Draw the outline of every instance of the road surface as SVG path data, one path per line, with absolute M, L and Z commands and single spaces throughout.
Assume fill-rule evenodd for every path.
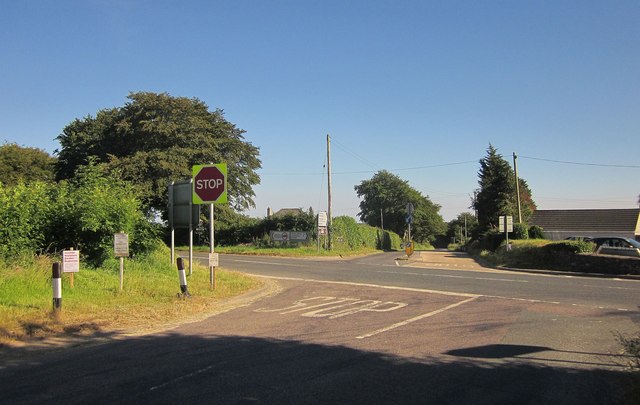
M 397 252 L 347 260 L 290 259 L 221 255 L 221 265 L 264 277 L 270 287 L 263 296 L 224 313 L 162 333 L 133 338 L 114 338 L 104 343 L 47 354 L 29 364 L 9 365 L 0 370 L 1 403 L 264 403 L 275 404 L 326 403 L 509 404 L 598 404 L 623 403 L 629 379 L 612 331 L 636 332 L 638 281 L 553 276 L 500 272 L 491 269 L 435 266 L 396 260 Z

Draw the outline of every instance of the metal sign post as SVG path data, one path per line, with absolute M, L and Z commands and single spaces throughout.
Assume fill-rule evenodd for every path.
M 509 237 L 509 233 L 514 231 L 513 230 L 513 218 L 512 216 L 508 216 L 504 215 L 506 216 L 500 216 L 499 219 L 499 232 L 503 232 L 505 233 L 506 243 L 506 249 L 510 251 Z
M 214 204 L 210 204 L 209 209 L 210 234 L 210 250 L 209 259 L 210 281 L 210 289 L 213 290 L 215 289 L 215 267 L 218 266 L 217 254 L 214 253 Z
M 210 288 L 215 290 L 215 269 L 218 265 L 218 256 L 214 252 L 214 203 L 226 203 L 228 200 L 228 190 L 227 185 L 228 171 L 226 162 L 217 164 L 197 165 L 192 166 L 192 181 L 193 185 L 192 194 L 192 200 L 193 204 L 210 204 L 209 214 L 210 236 L 210 251 L 209 258 L 210 280 Z

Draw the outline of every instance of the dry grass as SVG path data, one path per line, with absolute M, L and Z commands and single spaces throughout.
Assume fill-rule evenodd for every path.
M 216 291 L 209 290 L 209 268 L 195 265 L 192 276 L 187 277 L 191 298 L 178 297 L 180 290 L 177 269 L 169 263 L 167 250 L 163 249 L 142 260 L 125 260 L 124 291 L 119 290 L 119 265 L 116 259 L 100 269 L 84 269 L 74 275 L 74 288 L 70 288 L 70 274 L 65 274 L 63 278 L 62 311 L 53 312 L 51 280 L 52 259 L 45 257 L 27 257 L 12 263 L 0 263 L 0 346 L 21 346 L 47 338 L 95 336 L 101 336 L 116 333 L 136 333 L 161 329 L 202 314 L 211 313 L 223 300 L 260 287 L 262 282 L 235 272 L 216 269 Z

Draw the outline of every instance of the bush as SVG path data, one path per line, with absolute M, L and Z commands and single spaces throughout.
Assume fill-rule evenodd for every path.
M 527 225 L 523 223 L 515 223 L 513 229 L 513 233 L 509 236 L 512 236 L 512 239 L 517 240 L 524 240 L 529 239 L 528 228 L 527 230 Z
M 154 248 L 159 234 L 159 226 L 147 220 L 140 209 L 140 205 L 132 186 L 116 177 L 103 175 L 98 166 L 90 165 L 79 170 L 74 180 L 53 184 L 33 182 L 28 187 L 23 184 L 7 187 L 0 186 L 0 254 L 4 256 L 12 256 L 27 252 L 54 252 L 70 248 L 80 250 L 84 260 L 91 265 L 98 266 L 107 259 L 113 256 L 113 234 L 123 231 L 129 234 L 131 254 L 146 252 Z
M 34 182 L 27 186 L 23 182 L 13 186 L 5 187 L 0 182 L 0 255 L 5 256 L 17 255 L 27 252 L 32 252 L 46 248 L 46 229 L 53 213 L 51 197 L 52 186 L 48 183 Z
M 142 225 L 142 221 L 146 221 L 140 207 L 140 203 L 132 186 L 116 177 L 103 174 L 98 166 L 90 165 L 79 168 L 73 181 L 60 181 L 53 199 L 55 215 L 49 225 L 49 236 L 51 245 L 58 249 L 73 248 L 80 251 L 90 265 L 98 266 L 113 255 L 113 233 L 124 232 L 129 234 L 130 243 L 134 246 L 145 246 L 146 243 L 137 244 L 139 236 L 135 234 L 136 227 L 146 230 L 139 238 L 146 238 L 150 229 Z
M 332 243 L 339 246 L 347 247 L 351 249 L 357 249 L 363 247 L 368 247 L 373 249 L 388 250 L 399 250 L 402 243 L 400 236 L 392 232 L 373 227 L 369 225 L 356 223 L 354 218 L 346 216 L 341 216 L 333 219 L 332 224 L 332 228 L 333 234 Z
M 553 253 L 577 254 L 582 253 L 593 253 L 595 250 L 595 244 L 591 242 L 581 241 L 561 241 L 557 242 L 549 243 L 542 248 Z
M 535 225 L 534 225 L 529 228 L 528 233 L 530 239 L 545 239 L 545 236 L 542 227 Z

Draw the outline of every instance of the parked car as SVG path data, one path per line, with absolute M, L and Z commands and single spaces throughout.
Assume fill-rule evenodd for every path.
M 620 237 L 596 237 L 594 238 L 590 238 L 590 241 L 596 244 L 596 253 L 605 254 L 629 256 L 640 257 L 640 242 L 630 238 Z

